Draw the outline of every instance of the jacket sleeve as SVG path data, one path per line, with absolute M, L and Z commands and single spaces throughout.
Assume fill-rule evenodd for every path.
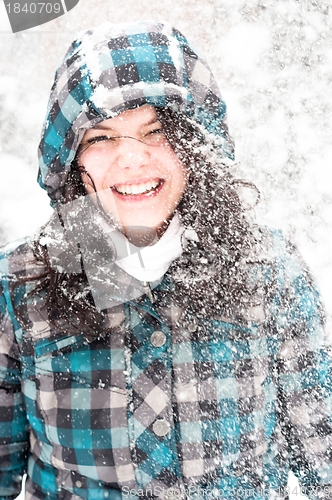
M 14 316 L 11 310 L 10 301 L 6 300 L 6 282 L 0 285 L 0 500 L 7 500 L 16 498 L 21 489 L 22 477 L 26 470 L 28 444 L 27 419 L 21 390 L 19 349 L 15 340 L 15 331 L 13 323 Z
M 279 388 L 279 416 L 281 425 L 287 440 L 291 468 L 299 480 L 301 492 L 310 499 L 332 499 L 332 379 L 331 358 L 324 331 L 324 313 L 319 294 L 308 271 L 294 249 L 289 246 L 280 263 L 281 270 L 278 277 L 280 289 L 279 302 L 276 306 L 278 327 L 283 331 L 283 340 L 277 361 Z

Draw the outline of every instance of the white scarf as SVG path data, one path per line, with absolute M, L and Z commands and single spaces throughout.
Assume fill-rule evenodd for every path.
M 155 244 L 144 247 L 136 247 L 128 241 L 124 234 L 116 230 L 111 232 L 107 231 L 117 248 L 119 257 L 116 259 L 115 264 L 127 273 L 140 281 L 147 282 L 153 282 L 159 280 L 166 272 L 174 260 L 182 254 L 182 236 L 185 229 L 182 225 L 178 214 L 176 213 L 173 217 L 167 229 L 161 238 Z M 102 225 L 106 230 L 105 221 Z M 121 258 L 121 253 L 127 255 Z

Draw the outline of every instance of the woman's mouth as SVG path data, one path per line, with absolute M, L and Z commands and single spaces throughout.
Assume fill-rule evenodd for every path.
M 149 195 L 157 192 L 164 182 L 163 179 L 155 179 L 147 181 L 136 183 L 129 183 L 127 184 L 125 183 L 113 185 L 111 189 L 117 193 L 123 196 L 136 196 Z

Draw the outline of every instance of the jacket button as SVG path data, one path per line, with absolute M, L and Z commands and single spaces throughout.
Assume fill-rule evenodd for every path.
M 75 483 L 76 487 L 81 488 L 82 486 L 82 482 L 79 480 L 78 479 Z
M 160 419 L 155 421 L 152 427 L 153 429 L 153 431 L 156 435 L 161 437 L 167 435 L 171 428 L 169 422 L 163 419 Z
M 194 333 L 197 329 L 197 324 L 192 322 L 193 323 L 189 323 L 188 325 L 188 329 L 190 333 Z
M 150 338 L 151 344 L 155 347 L 161 347 L 165 344 L 166 340 L 166 335 L 161 331 L 157 331 L 153 332 Z

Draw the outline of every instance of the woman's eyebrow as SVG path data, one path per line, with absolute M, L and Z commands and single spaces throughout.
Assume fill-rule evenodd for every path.
M 149 122 L 142 124 L 142 128 L 143 127 L 149 126 L 155 124 L 160 124 L 160 122 L 158 118 L 154 118 L 149 121 Z
M 109 126 L 105 125 L 103 127 L 102 123 L 96 125 L 95 126 L 88 130 L 99 130 L 97 129 L 104 130 L 108 130 L 113 131 L 115 132 L 116 130 Z
M 117 132 L 117 130 L 107 125 L 103 125 L 103 123 L 102 122 L 89 129 L 92 130 L 108 130 L 113 132 Z M 156 124 L 160 124 L 158 118 L 154 118 L 149 121 L 140 125 L 141 128 L 150 126 L 151 125 Z

